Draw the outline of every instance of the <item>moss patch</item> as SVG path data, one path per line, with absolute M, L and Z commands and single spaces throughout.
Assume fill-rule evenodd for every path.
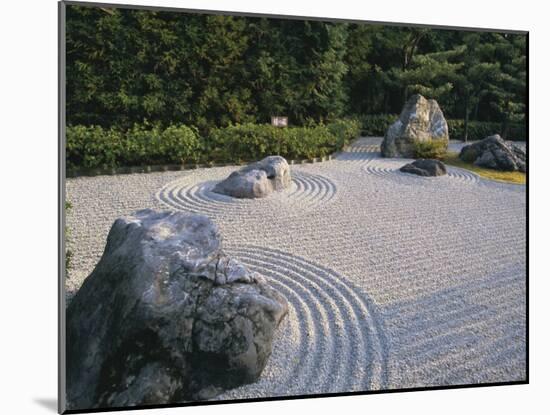
M 448 152 L 443 160 L 444 163 L 448 165 L 458 167 L 469 170 L 484 178 L 504 182 L 519 184 L 526 184 L 526 174 L 518 171 L 512 172 L 508 172 L 495 170 L 476 166 L 471 163 L 464 162 L 458 157 L 458 153 L 452 152 Z
M 434 139 L 427 141 L 414 141 L 415 158 L 434 159 L 440 160 L 444 158 L 447 150 L 448 145 L 448 141 L 439 139 Z

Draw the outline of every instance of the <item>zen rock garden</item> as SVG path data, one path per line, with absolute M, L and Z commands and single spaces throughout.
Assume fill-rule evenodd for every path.
M 213 398 L 227 390 L 258 381 L 271 354 L 275 331 L 288 312 L 287 300 L 263 278 L 223 252 L 220 230 L 208 217 L 197 214 L 146 209 L 116 220 L 110 229 L 103 255 L 72 300 L 67 310 L 67 396 L 70 408 L 95 408 L 170 403 Z M 390 126 L 381 145 L 383 156 L 393 158 L 414 158 L 414 143 L 435 140 L 449 140 L 446 120 L 436 101 L 415 94 L 406 104 L 398 120 Z M 282 156 L 270 156 L 233 172 L 214 186 L 213 192 L 237 198 L 264 198 L 291 185 L 290 166 Z M 462 148 L 461 160 L 494 169 L 525 172 L 526 155 L 524 151 L 496 135 Z M 402 172 L 422 176 L 445 176 L 448 169 L 440 160 L 418 159 L 398 168 Z
M 449 138 L 447 122 L 437 102 L 432 99 L 428 100 L 421 95 L 417 94 L 410 97 L 403 109 L 398 120 L 388 128 L 381 145 L 381 152 L 384 157 L 395 157 L 414 158 L 415 154 L 415 144 L 438 140 L 448 144 Z M 515 145 L 510 145 L 497 134 L 488 137 L 478 142 L 463 147 L 459 155 L 460 160 L 479 166 L 502 171 L 515 171 L 526 172 L 526 154 L 523 149 Z M 424 176 L 440 176 L 446 174 L 446 167 L 441 161 L 420 159 L 401 167 L 399 171 Z
M 223 253 L 221 235 L 211 220 L 201 215 L 143 210 L 131 216 L 117 219 L 112 226 L 102 258 L 75 296 L 67 310 L 67 379 L 69 408 L 94 408 L 149 404 L 162 404 L 210 398 L 227 389 L 257 380 L 270 356 L 274 332 L 287 312 L 287 301 L 259 276 Z
M 60 377 L 60 411 L 75 412 L 206 404 L 507 383 L 520 384 L 528 380 L 527 303 L 526 151 L 529 119 L 526 106 L 529 44 L 524 32 L 452 30 L 288 19 L 161 12 L 123 7 L 96 8 L 64 4 L 67 88 L 65 96 L 63 213 L 61 310 Z
M 239 170 L 234 172 L 224 180 L 218 183 L 213 189 L 214 192 L 238 198 L 260 198 L 268 196 L 275 191 L 279 191 L 289 187 L 291 183 L 290 169 L 286 160 L 280 156 L 269 156 L 260 161 L 251 164 Z

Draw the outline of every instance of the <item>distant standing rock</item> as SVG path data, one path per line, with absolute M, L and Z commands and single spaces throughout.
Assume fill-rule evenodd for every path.
M 414 158 L 414 143 L 417 141 L 421 142 L 435 140 L 442 140 L 449 141 L 448 126 L 443 114 L 437 102 L 432 99 L 428 100 L 421 95 L 417 94 L 410 97 L 403 109 L 398 120 L 388 128 L 381 146 L 381 152 L 384 157 L 397 157 Z
M 282 190 L 290 186 L 291 182 L 290 168 L 286 160 L 280 156 L 269 156 L 260 161 L 251 164 L 239 170 L 234 172 L 224 180 L 215 185 L 213 189 L 214 192 L 238 198 L 257 198 L 266 197 L 274 191 Z
M 445 164 L 438 160 L 432 159 L 420 159 L 408 164 L 407 164 L 400 168 L 401 173 L 402 172 L 424 176 L 439 176 L 446 175 L 447 173 Z
M 526 154 L 524 150 L 517 146 L 507 144 L 498 134 L 487 137 L 479 142 L 463 147 L 459 155 L 460 159 L 466 162 L 472 163 L 478 166 L 503 171 L 515 171 L 526 172 Z
M 211 397 L 226 389 L 257 380 L 271 354 L 274 331 L 287 312 L 287 302 L 259 276 L 223 253 L 221 237 L 217 228 L 207 217 L 176 212 L 159 212 L 144 209 L 129 217 L 117 219 L 111 228 L 103 256 L 75 296 L 67 310 L 67 394 L 69 409 L 80 409 L 150 404 L 165 404 Z

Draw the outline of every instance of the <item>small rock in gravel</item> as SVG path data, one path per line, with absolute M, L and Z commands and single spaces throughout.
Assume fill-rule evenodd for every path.
M 251 164 L 239 170 L 234 172 L 224 180 L 217 184 L 213 189 L 214 192 L 238 198 L 257 198 L 266 197 L 274 191 L 282 190 L 290 186 L 291 182 L 290 168 L 286 160 L 280 156 L 269 156 L 260 161 Z
M 439 176 L 446 175 L 447 172 L 445 164 L 438 160 L 432 159 L 419 159 L 411 163 L 407 164 L 400 168 L 401 173 L 402 172 L 424 176 Z

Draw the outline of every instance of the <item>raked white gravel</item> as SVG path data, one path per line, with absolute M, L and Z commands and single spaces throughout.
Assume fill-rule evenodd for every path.
M 67 221 L 71 234 L 71 248 L 74 252 L 73 269 L 66 284 L 69 292 L 74 292 L 96 264 L 102 252 L 108 230 L 116 218 L 142 208 L 172 209 L 207 214 L 220 226 L 227 252 L 268 278 L 290 303 L 290 313 L 277 331 L 273 353 L 259 381 L 224 393 L 218 399 L 261 397 L 524 380 L 526 375 L 526 186 L 491 182 L 463 169 L 449 168 L 449 175 L 437 178 L 422 178 L 397 171 L 407 160 L 379 158 L 380 138 L 362 138 L 332 161 L 291 166 L 294 181 L 290 189 L 261 200 L 236 200 L 210 192 L 211 186 L 237 167 L 212 168 L 186 171 L 67 179 L 67 196 L 73 205 Z

